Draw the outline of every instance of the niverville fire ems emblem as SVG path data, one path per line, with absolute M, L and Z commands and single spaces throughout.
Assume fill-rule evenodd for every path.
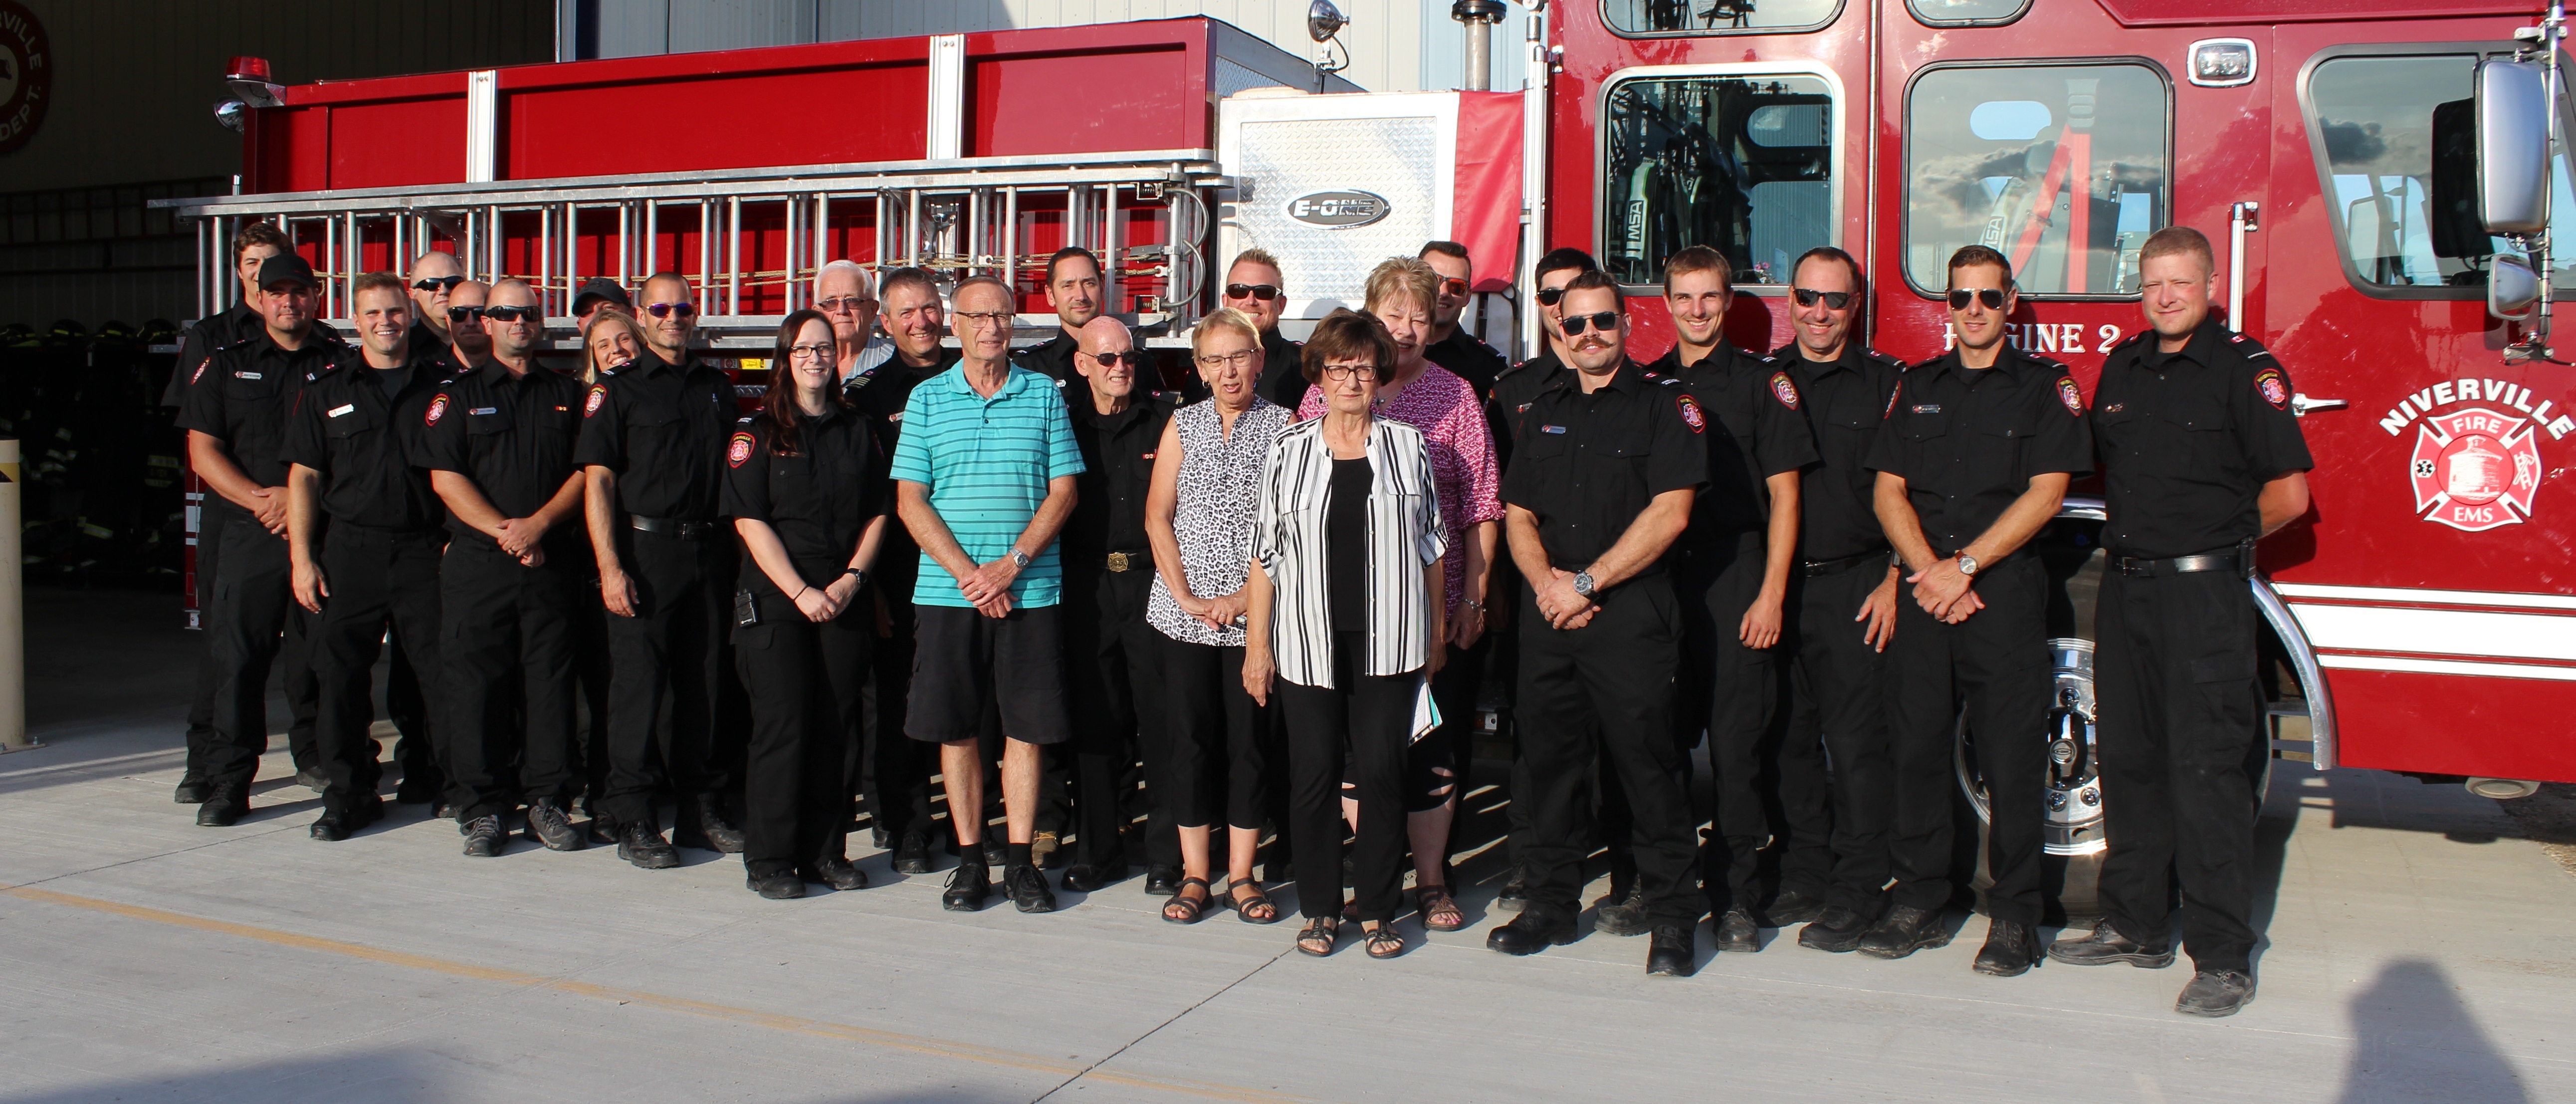
M 2409 470 L 2419 516 L 2469 533 L 2525 522 L 2533 511 L 2533 498 L 2543 471 L 2533 420 L 2482 407 L 2472 407 L 2421 419 Z

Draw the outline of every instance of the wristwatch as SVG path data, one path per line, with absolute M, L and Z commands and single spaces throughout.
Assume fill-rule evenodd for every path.
M 1032 558 L 1026 553 L 1015 546 L 1010 551 L 1010 558 L 1016 568 L 1025 570 L 1032 564 Z
M 1958 568 L 1962 576 L 1973 577 L 1979 569 L 1979 561 L 1974 557 L 1962 552 L 1955 558 Z
M 857 567 L 850 567 L 845 570 L 845 575 L 856 580 L 855 587 L 863 589 L 867 581 L 867 574 L 865 570 Z
M 1588 570 L 1577 574 L 1572 581 L 1572 587 L 1577 594 L 1586 598 L 1594 596 L 1595 581 Z

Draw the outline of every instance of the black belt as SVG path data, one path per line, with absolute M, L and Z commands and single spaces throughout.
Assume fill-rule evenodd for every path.
M 2216 571 L 2238 572 L 2247 562 L 2237 550 L 2158 559 L 2142 559 L 2126 557 L 2111 557 L 2110 564 L 2112 569 L 2131 577 L 2153 577 Z
M 716 522 L 654 518 L 641 515 L 630 515 L 630 526 L 636 530 L 686 540 L 703 540 L 712 537 L 718 528 Z
M 1112 551 L 1105 554 L 1104 565 L 1106 570 L 1115 573 L 1121 573 L 1133 570 L 1147 570 L 1151 568 L 1152 558 L 1150 552 L 1136 551 Z
M 1837 574 L 1854 568 L 1872 564 L 1884 566 L 1889 562 L 1889 553 L 1885 550 L 1877 550 L 1834 559 L 1815 561 L 1801 561 L 1799 565 L 1802 574 L 1809 577 L 1816 577 Z

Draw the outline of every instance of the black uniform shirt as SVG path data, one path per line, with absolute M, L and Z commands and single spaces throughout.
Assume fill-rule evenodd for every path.
M 1497 378 L 1509 365 L 1503 356 L 1461 327 L 1456 327 L 1447 338 L 1425 347 L 1424 358 L 1465 379 L 1480 398 L 1491 393 Z
M 844 394 L 858 410 L 872 421 L 871 428 L 879 431 L 884 455 L 891 457 L 900 436 L 902 416 L 912 391 L 916 386 L 956 365 L 963 357 L 958 349 L 942 347 L 934 364 L 919 368 L 908 366 L 899 354 L 890 357 L 876 367 L 853 376 L 844 383 Z
M 301 393 L 286 430 L 284 459 L 320 472 L 322 483 L 320 507 L 331 519 L 361 526 L 409 531 L 432 529 L 443 521 L 443 505 L 431 489 L 426 471 L 415 465 L 424 416 L 440 381 L 433 362 L 415 356 L 399 393 L 387 396 L 384 373 L 368 365 L 361 354 L 352 352 Z
M 1530 360 L 1499 373 L 1486 399 L 1487 420 L 1496 446 L 1498 467 L 1507 467 L 1526 420 L 1526 415 L 1537 396 L 1549 387 L 1565 369 L 1555 357 L 1551 346 Z
M 1982 535 L 2028 487 L 2030 479 L 2045 473 L 2089 473 L 2093 468 L 2091 438 L 2077 384 L 2064 365 L 2006 346 L 1991 370 L 1963 370 L 1956 350 L 1908 369 L 1868 456 L 1867 467 L 1904 477 L 1925 536 L 1936 553 L 1954 553 Z
M 209 365 L 218 350 L 264 333 L 265 321 L 245 303 L 236 305 L 193 324 L 183 334 L 178 359 L 164 391 L 160 405 L 173 409 L 184 408 L 191 385 Z
M 423 412 L 420 466 L 468 476 L 490 504 L 506 518 L 528 518 L 549 502 L 577 470 L 573 454 L 580 429 L 584 388 L 579 379 L 536 367 L 514 378 L 502 364 L 495 362 L 438 383 L 437 392 Z M 449 529 L 457 535 L 488 542 L 492 539 L 450 514 Z M 548 534 L 551 539 L 581 526 L 558 525 Z
M 1810 561 L 1832 561 L 1884 550 L 1889 546 L 1874 506 L 1875 474 L 1866 464 L 1866 457 L 1884 419 L 1905 366 L 1895 358 L 1863 347 L 1858 341 L 1846 341 L 1841 357 L 1831 363 L 1806 360 L 1794 342 L 1774 354 L 1790 366 L 1815 443 L 1819 463 L 1803 470 L 1801 482 L 1801 557 Z
M 328 369 L 348 348 L 328 325 L 315 322 L 300 347 L 291 351 L 278 346 L 265 332 L 222 349 L 195 374 L 176 422 L 179 429 L 203 432 L 223 442 L 232 460 L 250 480 L 264 487 L 283 486 L 287 463 L 281 455 L 287 418 L 301 389 Z
M 1073 433 L 1085 464 L 1085 471 L 1077 476 L 1077 505 L 1065 524 L 1062 537 L 1067 564 L 1099 569 L 1105 552 L 1149 552 L 1144 529 L 1145 505 L 1158 448 L 1165 426 L 1181 398 L 1175 393 L 1149 390 L 1132 393 L 1128 407 L 1115 414 L 1099 413 L 1087 386 L 1066 394 Z
M 1264 360 L 1262 372 L 1256 384 L 1257 393 L 1292 412 L 1299 408 L 1311 383 L 1304 376 L 1301 344 L 1285 339 L 1275 328 L 1263 332 L 1261 338 Z M 1185 398 L 1193 402 L 1208 397 L 1209 391 L 1199 378 L 1194 361 L 1189 374 L 1190 386 L 1184 388 Z
M 733 384 L 721 373 L 692 358 L 685 365 L 673 366 L 649 352 L 592 385 L 582 401 L 584 416 L 574 462 L 581 466 L 602 466 L 615 473 L 618 502 L 629 514 L 672 521 L 712 521 L 720 510 L 728 434 L 737 418 Z
M 852 409 L 830 404 L 820 416 L 800 418 L 796 455 L 780 455 L 775 448 L 776 428 L 763 416 L 741 418 L 728 444 L 722 503 L 726 516 L 763 521 L 773 528 L 807 585 L 826 586 L 844 573 L 868 524 L 891 511 L 891 499 L 886 490 L 886 462 L 869 419 Z M 748 554 L 742 558 L 741 585 L 756 592 L 787 598 Z
M 1501 483 L 1502 500 L 1537 515 L 1540 538 L 1553 566 L 1578 571 L 1608 551 L 1658 494 L 1696 486 L 1705 481 L 1707 451 L 1701 440 L 1702 430 L 1685 421 L 1679 390 L 1650 384 L 1632 361 L 1619 368 L 1608 382 L 1588 395 L 1581 390 L 1576 371 L 1556 372 L 1523 416 L 1522 437 Z
M 1020 365 L 1046 376 L 1061 388 L 1069 388 L 1081 382 L 1082 378 L 1075 370 L 1072 357 L 1079 347 L 1076 337 L 1060 330 L 1046 342 L 1017 352 L 1013 357 Z
M 1681 392 L 1676 405 L 1691 428 L 1708 430 L 1701 435 L 1707 452 L 1707 482 L 1694 502 L 1692 519 L 1682 541 L 1695 545 L 1729 544 L 1742 534 L 1764 531 L 1769 514 L 1770 494 L 1766 478 L 1801 469 L 1817 460 L 1811 431 L 1800 414 L 1801 399 L 1784 364 L 1723 342 L 1707 356 L 1686 368 L 1681 366 L 1679 344 L 1645 370 L 1648 382 Z
M 2214 319 L 2203 324 L 2177 354 L 2161 354 L 2145 329 L 2108 355 L 2091 417 L 2106 470 L 2105 547 L 2117 555 L 2156 559 L 2222 550 L 2260 535 L 2259 494 L 2264 483 L 2283 474 L 2314 467 L 2296 418 L 2289 409 L 2292 388 L 2285 371 L 2257 341 L 2228 331 Z

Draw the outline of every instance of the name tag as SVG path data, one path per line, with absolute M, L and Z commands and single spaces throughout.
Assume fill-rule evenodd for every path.
M 1543 424 L 1540 428 L 1543 433 L 1554 434 L 1563 434 L 1567 432 L 1567 427 L 1556 425 L 1547 425 Z
M 237 371 L 233 373 L 234 378 L 250 380 L 262 380 L 264 377 L 263 373 L 246 371 Z
M 325 416 L 335 418 L 349 414 L 354 411 L 354 404 L 345 404 L 328 411 Z
M 497 413 L 497 407 L 481 407 L 469 409 L 469 415 L 488 415 Z
M 1939 404 L 1918 404 L 1910 407 L 1911 412 L 1917 414 L 1937 414 L 1943 410 Z

